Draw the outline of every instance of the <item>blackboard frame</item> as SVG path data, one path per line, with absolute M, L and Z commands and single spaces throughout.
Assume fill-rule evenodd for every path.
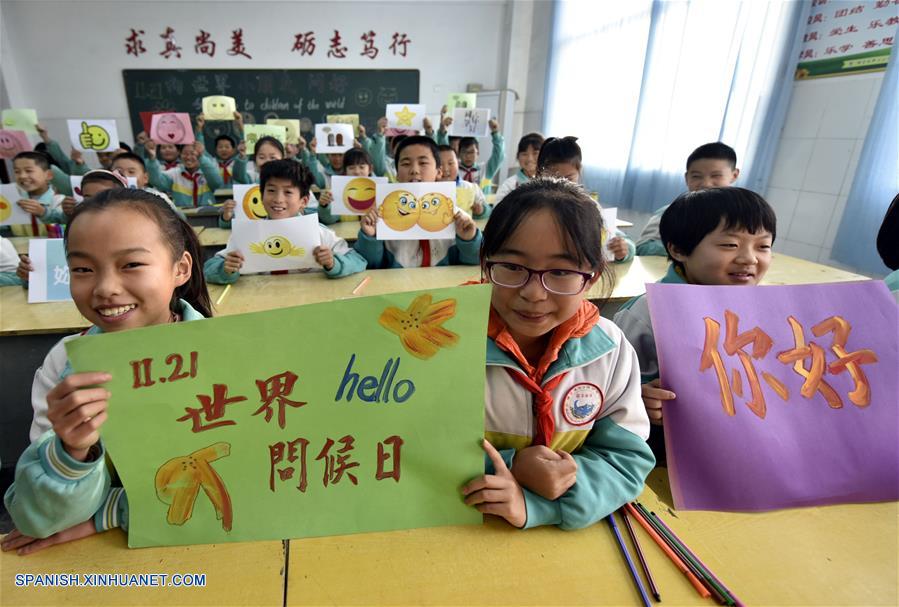
M 359 114 L 361 122 L 371 133 L 389 103 L 418 103 L 420 96 L 420 71 L 413 69 L 381 70 L 349 69 L 126 69 L 122 71 L 133 135 L 143 130 L 139 112 L 167 110 L 190 113 L 193 118 L 201 111 L 202 97 L 209 95 L 229 95 L 235 98 L 247 124 L 264 124 L 267 118 L 299 118 L 304 136 L 310 138 L 316 122 L 324 122 L 328 114 Z

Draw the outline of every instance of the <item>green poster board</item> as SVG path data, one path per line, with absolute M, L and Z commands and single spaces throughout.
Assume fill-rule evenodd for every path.
M 462 502 L 459 487 L 485 469 L 481 441 L 484 425 L 485 340 L 490 287 L 464 287 L 345 300 L 80 338 L 66 344 L 75 371 L 106 370 L 112 374 L 108 419 L 100 431 L 108 453 L 124 485 L 129 505 L 129 545 L 135 547 L 293 538 L 431 526 L 480 523 L 482 515 Z

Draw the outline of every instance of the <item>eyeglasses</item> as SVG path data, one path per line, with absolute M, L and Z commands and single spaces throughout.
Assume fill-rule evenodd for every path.
M 563 269 L 534 270 L 517 264 L 502 262 L 488 261 L 485 265 L 488 278 L 495 285 L 510 288 L 519 288 L 525 286 L 530 280 L 533 275 L 538 276 L 541 284 L 548 292 L 560 295 L 574 295 L 580 293 L 589 281 L 595 276 L 595 272 L 588 273 Z

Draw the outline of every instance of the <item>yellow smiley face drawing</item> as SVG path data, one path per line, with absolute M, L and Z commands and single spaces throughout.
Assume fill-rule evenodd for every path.
M 4 197 L 0 195 L 0 222 L 5 221 L 11 216 L 12 212 L 12 203 Z
M 431 232 L 436 232 L 443 229 L 452 222 L 454 213 L 452 200 L 443 194 L 437 193 L 430 193 L 421 197 L 419 201 L 421 213 L 417 223 L 424 229 Z
M 366 177 L 358 177 L 348 181 L 343 191 L 343 201 L 347 208 L 364 213 L 368 211 L 375 202 L 375 183 L 370 179 Z
M 273 258 L 284 258 L 290 256 L 301 256 L 305 255 L 305 249 L 292 245 L 288 238 L 281 236 L 273 236 L 260 243 L 253 243 L 249 246 L 252 252 L 267 255 Z
M 420 209 L 417 200 L 410 192 L 403 190 L 397 190 L 385 196 L 380 208 L 381 215 L 387 226 L 396 231 L 405 231 L 412 227 L 417 223 L 420 213 Z
M 247 190 L 242 201 L 242 206 L 246 217 L 252 220 L 267 219 L 267 212 L 262 202 L 262 195 L 258 185 Z

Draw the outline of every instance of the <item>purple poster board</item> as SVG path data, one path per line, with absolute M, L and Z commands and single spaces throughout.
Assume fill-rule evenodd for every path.
M 658 284 L 646 285 L 663 384 L 678 395 L 663 408 L 669 475 L 676 507 L 686 509 L 754 511 L 824 504 L 899 500 L 899 309 L 882 281 L 791 286 L 735 287 Z

